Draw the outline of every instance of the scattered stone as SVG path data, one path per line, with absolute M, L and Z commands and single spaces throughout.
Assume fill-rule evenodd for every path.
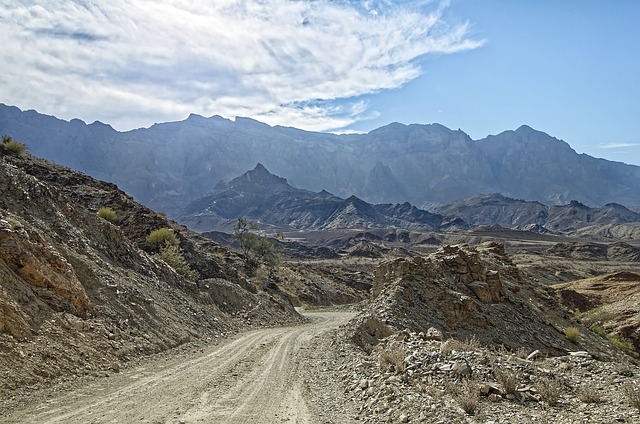
M 426 333 L 427 334 L 421 333 L 419 333 L 424 335 L 424 337 L 420 337 L 424 340 L 428 340 L 441 341 L 443 340 L 443 336 L 442 332 L 433 327 L 429 327 Z
M 529 354 L 526 359 L 532 361 L 533 361 L 541 356 L 543 354 L 539 351 L 541 350 L 535 350 Z

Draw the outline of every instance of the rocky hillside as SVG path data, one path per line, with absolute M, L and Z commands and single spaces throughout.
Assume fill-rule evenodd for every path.
M 370 203 L 410 203 L 414 205 L 441 203 L 485 193 L 494 193 L 551 204 L 567 204 L 571 199 L 592 207 L 615 203 L 631 206 L 640 205 L 640 167 L 613 162 L 578 154 L 566 143 L 527 126 L 475 141 L 462 131 L 453 131 L 441 125 L 405 125 L 394 123 L 365 134 L 336 135 L 307 132 L 291 128 L 271 127 L 250 119 L 240 118 L 232 121 L 218 117 L 205 118 L 194 114 L 184 121 L 158 124 L 148 128 L 120 133 L 107 125 L 97 122 L 88 125 L 76 118 L 70 122 L 0 104 L 0 131 L 26 143 L 33 153 L 81 171 L 100 179 L 113 182 L 136 199 L 153 209 L 166 211 L 172 217 L 177 216 L 185 205 L 206 195 L 220 181 L 228 181 L 261 163 L 297 187 L 317 192 L 325 190 L 343 198 L 355 196 Z
M 603 361 L 586 351 L 574 351 L 558 356 L 547 357 L 536 350 L 530 351 L 523 348 L 515 352 L 490 345 L 484 345 L 475 340 L 461 340 L 445 337 L 436 331 L 421 333 L 404 330 L 385 337 L 369 355 L 356 351 L 349 351 L 347 363 L 342 365 L 344 390 L 355 406 L 354 422 L 369 423 L 530 423 L 637 423 L 640 419 L 640 393 L 637 389 L 639 369 L 631 360 Z
M 572 201 L 567 204 L 550 206 L 537 202 L 513 199 L 497 194 L 475 196 L 477 197 L 457 200 L 446 205 L 434 207 L 432 210 L 438 214 L 460 218 L 471 225 L 497 225 L 507 228 L 522 230 L 532 230 L 540 232 L 573 232 L 578 229 L 593 226 L 597 227 L 605 225 L 619 225 L 633 223 L 640 223 L 640 215 L 619 204 L 612 203 L 596 208 L 587 206 L 577 201 Z
M 605 261 L 628 262 L 640 262 L 640 249 L 634 246 L 624 242 L 618 242 L 609 244 L 589 242 L 563 242 L 555 245 L 547 250 L 547 254 L 581 260 Z
M 553 286 L 558 292 L 563 302 L 567 307 L 576 311 L 581 321 L 585 325 L 600 333 L 604 337 L 609 338 L 623 347 L 640 352 L 640 312 L 638 306 L 640 302 L 640 274 L 625 271 L 608 274 Z M 628 345 L 624 347 L 625 339 L 629 341 Z
M 499 243 L 488 242 L 473 248 L 466 245 L 446 246 L 427 256 L 383 261 L 376 270 L 371 302 L 342 334 L 361 348 L 347 355 L 352 360 L 341 368 L 347 373 L 343 378 L 346 393 L 359 406 L 355 421 L 368 423 L 391 422 L 468 422 L 512 423 L 517 422 L 636 422 L 640 417 L 640 393 L 637 389 L 638 368 L 633 349 L 626 350 L 613 335 L 622 330 L 607 322 L 605 337 L 595 331 L 586 318 L 617 315 L 627 317 L 625 323 L 635 322 L 637 307 L 637 275 L 628 273 L 594 279 L 592 283 L 551 288 L 523 276 Z M 579 306 L 585 311 L 580 323 L 560 304 L 560 297 L 566 300 L 590 299 Z M 616 294 L 618 288 L 628 298 L 627 309 L 608 303 L 620 299 Z M 635 334 L 637 326 L 624 331 Z
M 286 179 L 273 175 L 263 165 L 259 164 L 253 169 L 227 183 L 219 183 L 210 194 L 187 205 L 178 220 L 193 230 L 203 232 L 227 228 L 229 223 L 241 217 L 257 221 L 263 224 L 289 229 L 328 230 L 348 228 L 396 228 L 430 230 L 441 230 L 454 227 L 463 229 L 466 225 L 459 219 L 448 219 L 440 215 L 421 210 L 407 203 L 397 204 L 372 205 L 354 196 L 343 199 L 324 191 L 317 193 L 292 187 Z
M 490 242 L 475 247 L 461 246 L 445 246 L 429 256 L 397 259 L 381 263 L 376 270 L 371 303 L 358 319 L 353 336 L 355 342 L 368 351 L 374 347 L 378 338 L 406 328 L 412 331 L 426 333 L 432 327 L 446 337 L 454 337 L 461 340 L 475 338 L 484 345 L 503 346 L 512 352 L 518 349 L 539 350 L 546 355 L 558 355 L 574 350 L 586 350 L 604 357 L 612 355 L 614 350 L 594 334 L 583 328 L 580 342 L 571 341 L 565 335 L 565 328 L 579 325 L 560 304 L 553 289 L 540 283 L 525 279 L 506 254 L 502 245 Z
M 248 325 L 294 322 L 300 319 L 285 293 L 267 280 L 248 280 L 242 271 L 241 262 L 235 254 L 138 204 L 112 184 L 102 182 L 26 154 L 18 156 L 0 146 L 0 370 L 0 399 L 6 400 L 44 384 L 68 381 L 82 375 L 103 375 L 115 372 L 132 360 L 201 338 L 215 339 Z M 153 256 L 154 251 L 146 240 L 151 231 L 163 227 L 172 228 L 179 241 L 179 249 L 189 266 L 200 274 L 195 282 L 187 280 L 166 263 Z M 111 207 L 117 214 L 111 223 L 96 213 L 100 207 Z

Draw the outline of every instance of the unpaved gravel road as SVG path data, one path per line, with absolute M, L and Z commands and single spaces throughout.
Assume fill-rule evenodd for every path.
M 226 342 L 190 352 L 188 356 L 167 357 L 107 378 L 97 380 L 84 387 L 48 399 L 37 405 L 13 412 L 1 418 L 4 423 L 278 423 L 334 423 L 349 422 L 353 416 L 345 403 L 332 370 L 337 354 L 331 345 L 330 332 L 353 316 L 351 312 L 304 312 L 311 322 L 300 326 L 262 329 L 241 334 Z

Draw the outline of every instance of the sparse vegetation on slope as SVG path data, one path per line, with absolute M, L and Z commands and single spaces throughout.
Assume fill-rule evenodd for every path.
M 560 284 L 553 286 L 566 306 L 572 309 L 575 318 L 586 327 L 628 355 L 638 358 L 639 354 L 640 339 L 638 339 L 638 331 L 640 327 L 639 313 L 640 287 L 640 275 L 634 272 L 620 271 L 609 274 Z
M 98 210 L 97 214 L 102 218 L 114 224 L 117 219 L 117 215 L 115 211 L 112 208 L 108 207 L 103 207 Z
M 172 229 L 164 227 L 157 229 L 153 230 L 148 236 L 146 240 L 149 245 L 152 249 L 157 250 L 164 248 L 166 245 L 177 246 L 180 244 L 179 240 Z
M 186 261 L 178 246 L 176 246 L 170 243 L 166 243 L 164 247 L 160 251 L 154 255 L 154 257 L 163 261 L 173 268 L 176 272 L 185 278 L 190 281 L 195 281 L 199 278 L 199 273 L 191 268 Z
M 1 140 L 0 147 L 4 149 L 17 155 L 22 155 L 26 151 L 26 147 L 24 144 L 12 139 L 13 138 L 7 135 L 3 135 Z

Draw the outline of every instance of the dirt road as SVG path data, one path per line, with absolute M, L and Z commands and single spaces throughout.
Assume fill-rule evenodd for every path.
M 348 412 L 339 406 L 341 392 L 328 375 L 333 361 L 328 333 L 353 315 L 347 312 L 305 312 L 311 323 L 294 327 L 262 329 L 242 334 L 224 343 L 198 350 L 186 357 L 182 355 L 153 362 L 92 383 L 85 387 L 48 399 L 42 403 L 1 418 L 2 422 L 21 423 L 283 423 L 314 423 L 349 422 Z M 327 400 L 331 405 L 322 404 Z

